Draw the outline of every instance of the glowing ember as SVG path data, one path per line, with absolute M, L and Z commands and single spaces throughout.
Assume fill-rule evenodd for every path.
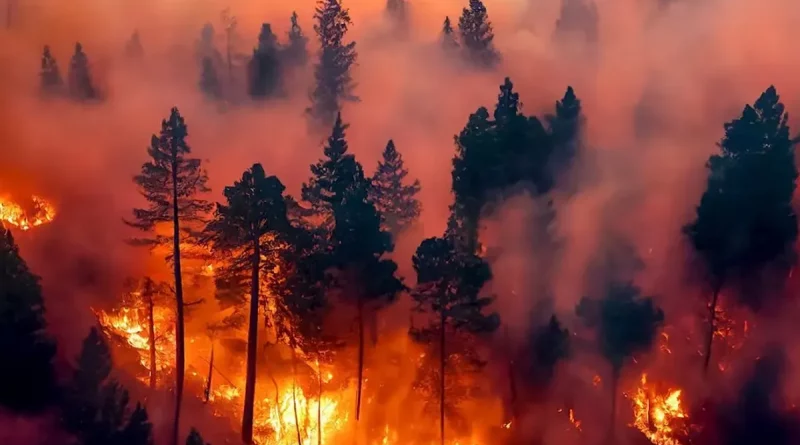
M 53 205 L 42 198 L 38 196 L 31 196 L 31 204 L 27 209 L 10 199 L 0 198 L 0 224 L 4 223 L 15 227 L 21 230 L 26 231 L 32 228 L 51 222 L 54 218 L 56 213 Z
M 681 445 L 680 441 L 675 438 L 681 419 L 686 419 L 687 415 L 680 403 L 681 390 L 671 389 L 660 395 L 654 388 L 648 387 L 647 374 L 642 374 L 641 383 L 632 399 L 634 415 L 634 421 L 632 425 L 638 429 L 655 445 Z

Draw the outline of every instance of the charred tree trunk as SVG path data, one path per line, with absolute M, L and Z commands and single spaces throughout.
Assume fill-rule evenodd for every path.
M 211 352 L 210 355 L 208 376 L 206 382 L 206 386 L 204 392 L 205 402 L 208 403 L 210 399 L 210 395 L 212 382 L 213 369 L 214 355 L 214 343 L 212 338 Z
M 302 445 L 302 441 L 299 422 L 297 407 L 297 402 L 296 393 L 297 389 L 296 380 L 297 368 L 296 363 L 297 361 L 296 356 L 296 352 L 294 343 L 292 340 L 292 391 L 293 407 L 295 422 L 297 441 L 298 445 Z
M 516 422 L 518 416 L 517 407 L 518 396 L 514 368 L 514 362 L 512 358 L 509 358 L 507 368 L 509 382 L 511 413 L 512 422 Z M 508 332 L 508 328 L 506 325 L 505 332 L 505 336 L 507 345 L 511 345 L 510 337 Z M 513 353 L 509 351 L 509 356 L 513 358 Z
M 716 329 L 716 310 L 719 299 L 719 295 L 722 285 L 720 284 L 714 286 L 712 299 L 709 308 L 709 328 L 706 336 L 705 343 L 703 372 L 706 376 L 710 363 L 713 339 Z
M 253 237 L 253 256 L 251 262 L 252 267 L 250 305 L 247 354 L 246 375 L 246 383 L 242 424 L 242 441 L 246 444 L 252 444 L 255 393 L 256 379 L 257 345 L 258 317 L 259 296 L 260 248 L 260 239 L 256 233 Z
M 445 441 L 445 382 L 446 349 L 446 329 L 445 325 L 446 319 L 444 308 L 440 309 L 440 429 L 441 445 L 444 445 Z
M 173 256 L 176 303 L 176 395 L 174 419 L 171 444 L 179 445 L 180 419 L 184 382 L 185 355 L 184 332 L 184 304 L 182 278 L 181 266 L 179 212 L 178 197 L 178 176 L 177 147 L 173 147 L 172 152 L 172 188 L 173 250 Z
M 363 374 L 364 362 L 364 320 L 363 307 L 364 305 L 362 296 L 359 294 L 357 303 L 358 309 L 358 334 L 359 338 L 358 357 L 357 387 L 356 404 L 356 421 L 358 421 L 360 417 L 360 412 L 362 397 Z
M 617 401 L 618 395 L 617 395 L 621 369 L 614 364 L 612 371 L 611 384 L 611 410 L 607 444 L 610 445 L 614 445 L 616 429 L 616 423 Z
M 147 296 L 148 328 L 149 363 L 150 365 L 149 386 L 152 391 L 156 388 L 157 380 L 156 371 L 157 373 L 156 342 L 154 322 L 154 307 L 153 294 L 151 289 L 147 289 L 146 298 Z

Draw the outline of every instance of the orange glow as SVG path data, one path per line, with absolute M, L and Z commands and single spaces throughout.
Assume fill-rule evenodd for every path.
M 56 214 L 54 206 L 49 202 L 38 196 L 35 195 L 30 198 L 31 202 L 27 209 L 18 203 L 8 198 L 0 197 L 0 223 L 4 223 L 25 231 L 30 229 L 50 222 L 54 219 Z
M 661 393 L 647 383 L 647 375 L 643 373 L 639 386 L 631 399 L 633 406 L 634 422 L 631 426 L 635 427 L 640 431 L 655 445 L 683 445 L 675 437 L 680 419 L 687 419 L 687 414 L 681 404 L 681 389 L 670 389 L 665 392 Z

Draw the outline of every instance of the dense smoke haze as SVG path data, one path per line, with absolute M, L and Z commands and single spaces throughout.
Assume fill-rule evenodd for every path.
M 709 285 L 703 282 L 692 249 L 681 230 L 693 220 L 708 180 L 707 162 L 725 133 L 724 125 L 773 84 L 788 112 L 792 138 L 798 135 L 800 107 L 800 2 L 789 0 L 595 0 L 597 23 L 578 18 L 578 31 L 557 37 L 562 0 L 484 0 L 502 59 L 492 68 L 476 70 L 441 50 L 441 29 L 447 15 L 455 26 L 468 0 L 408 0 L 408 36 L 393 35 L 384 0 L 343 0 L 353 22 L 346 39 L 357 42 L 358 59 L 352 73 L 359 102 L 345 102 L 341 110 L 350 151 L 371 176 L 389 139 L 395 142 L 411 178 L 420 180 L 421 217 L 396 239 L 392 257 L 406 286 L 414 288 L 417 278 L 411 256 L 425 238 L 443 236 L 450 215 L 454 138 L 480 105 L 494 111 L 501 83 L 509 76 L 527 114 L 546 120 L 571 85 L 580 101 L 585 118 L 577 159 L 546 196 L 534 196 L 524 187 L 511 188 L 481 220 L 480 242 L 494 277 L 483 288 L 500 318 L 501 326 L 477 348 L 488 364 L 477 379 L 483 393 L 463 410 L 472 430 L 459 444 L 604 444 L 610 415 L 608 385 L 614 374 L 595 345 L 584 343 L 588 331 L 575 309 L 585 296 L 601 297 L 609 280 L 631 280 L 664 311 L 663 328 L 620 376 L 615 442 L 621 445 L 749 445 L 750 427 L 784 431 L 785 437 L 764 438 L 764 445 L 789 445 L 794 429 L 773 426 L 770 396 L 792 405 L 800 396 L 797 338 L 796 270 L 774 291 L 783 297 L 755 311 L 734 305 L 723 288 L 722 301 L 740 344 L 719 348 L 717 377 L 704 379 L 702 350 Z M 32 270 L 41 276 L 48 329 L 58 343 L 57 368 L 69 369 L 99 311 L 118 309 L 126 277 L 152 276 L 170 283 L 172 270 L 162 254 L 132 247 L 125 241 L 138 234 L 122 222 L 143 202 L 132 179 L 148 159 L 147 147 L 173 106 L 178 107 L 188 126 L 188 143 L 208 171 L 211 202 L 224 202 L 223 191 L 257 161 L 298 200 L 331 130 L 313 131 L 306 116 L 319 44 L 313 30 L 314 1 L 234 0 L 7 0 L 8 26 L 0 32 L 0 198 L 45 197 L 58 211 L 53 222 L 13 235 Z M 204 23 L 213 24 L 218 49 L 226 47 L 222 14 L 226 10 L 238 20 L 234 52 L 250 58 L 262 24 L 268 22 L 280 42 L 285 42 L 293 11 L 309 41 L 309 63 L 284 78 L 283 95 L 264 101 L 213 101 L 202 95 L 196 49 Z M 721 434 L 661 443 L 625 426 L 635 422 L 631 401 L 645 372 L 648 382 L 682 389 L 681 402 L 689 418 L 714 417 L 713 425 L 739 425 L 737 440 Z M 514 393 L 509 363 L 554 313 L 573 342 L 568 360 L 558 361 L 543 404 L 518 403 L 530 409 L 515 416 L 510 400 L 538 398 L 537 384 Z M 374 378 L 404 389 L 413 386 L 415 367 L 382 368 L 375 363 L 426 352 L 407 338 L 412 298 L 402 291 L 397 302 L 379 312 L 367 354 L 378 356 L 367 371 L 367 398 Z M 46 97 L 39 91 L 42 48 L 48 44 L 65 78 L 76 42 L 81 42 L 102 100 L 94 103 Z M 196 426 L 212 444 L 237 443 L 240 420 L 201 402 L 203 392 L 187 383 L 181 437 Z M 150 393 L 129 376 L 132 398 L 145 397 L 157 444 L 168 444 L 172 412 L 167 392 Z M 425 444 L 438 443 L 438 395 L 432 395 L 433 410 L 403 418 L 404 392 L 383 405 L 386 431 L 428 416 Z M 21 445 L 56 442 L 38 437 L 56 421 L 9 417 L 0 426 L 18 432 L 0 442 Z M 188 331 L 200 338 L 205 325 L 222 309 L 209 293 L 187 321 Z M 337 408 L 349 415 L 342 443 L 379 444 L 371 429 L 353 427 L 351 394 Z M 217 347 L 219 367 L 235 368 L 245 353 Z M 134 59 L 124 53 L 134 31 L 140 36 L 144 56 Z M 259 378 L 258 391 L 272 390 L 272 374 Z M 366 422 L 378 422 L 380 407 L 367 407 Z M 334 310 L 337 321 L 353 316 L 347 309 Z M 188 362 L 210 351 L 188 350 Z M 583 31 L 596 25 L 596 40 L 586 38 Z M 293 431 L 277 445 L 297 443 Z M 549 208 L 555 212 L 551 225 L 542 223 Z M 541 235 L 547 231 L 557 240 L 557 248 Z M 750 423 L 740 420 L 749 414 L 760 418 Z M 348 336 L 348 355 L 357 356 Z

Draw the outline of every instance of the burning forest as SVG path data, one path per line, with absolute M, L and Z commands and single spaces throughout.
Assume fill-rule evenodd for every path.
M 784 43 L 799 39 L 800 7 L 787 0 L 767 0 L 764 11 L 743 0 L 647 0 L 633 5 L 627 0 L 469 0 L 419 1 L 307 0 L 266 5 L 250 0 L 202 1 L 190 8 L 172 1 L 77 2 L 73 12 L 54 0 L 4 0 L 5 27 L 0 34 L 0 95 L 7 99 L 0 110 L 0 318 L 0 443 L 12 445 L 326 445 L 792 445 L 800 443 L 800 381 L 796 379 L 798 302 L 797 127 L 789 112 L 800 107 L 800 71 L 785 59 Z M 763 48 L 743 39 L 744 23 L 765 42 Z

